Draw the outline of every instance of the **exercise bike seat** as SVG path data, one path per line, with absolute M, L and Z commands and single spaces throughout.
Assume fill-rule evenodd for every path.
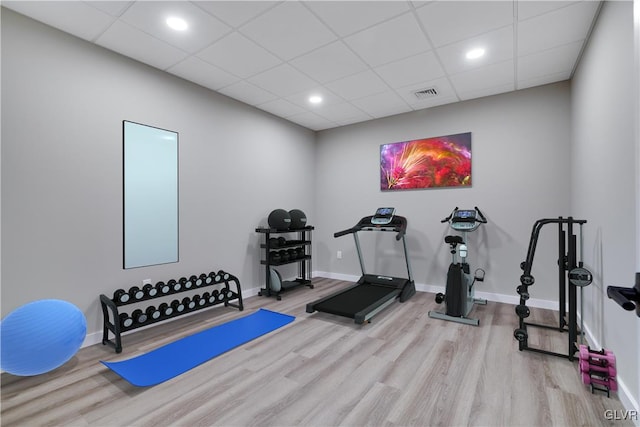
M 450 244 L 456 245 L 459 244 L 463 244 L 465 243 L 462 237 L 458 235 L 449 235 L 444 238 L 445 243 Z

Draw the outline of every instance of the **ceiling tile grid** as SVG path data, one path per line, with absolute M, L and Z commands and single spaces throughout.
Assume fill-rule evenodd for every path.
M 3 6 L 88 41 L 313 130 L 319 130 L 565 80 L 571 77 L 600 9 L 600 2 L 592 0 L 570 1 L 503 0 L 499 1 L 243 1 L 10 1 L 2 1 Z M 165 22 L 170 15 L 184 19 L 188 28 L 181 32 L 170 29 Z M 471 60 L 466 58 L 467 51 L 484 48 L 484 56 Z M 309 103 L 310 95 L 323 96 L 322 104 Z

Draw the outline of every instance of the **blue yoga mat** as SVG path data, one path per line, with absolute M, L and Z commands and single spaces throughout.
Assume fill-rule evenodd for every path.
M 156 385 L 181 374 L 213 358 L 234 348 L 275 330 L 293 321 L 296 317 L 262 309 L 252 314 L 211 328 L 158 348 L 148 353 L 126 360 L 114 362 L 101 362 L 133 385 L 142 387 Z

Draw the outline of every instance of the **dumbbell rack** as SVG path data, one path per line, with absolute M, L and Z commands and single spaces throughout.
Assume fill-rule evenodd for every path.
M 239 279 L 223 270 L 207 274 L 193 275 L 188 278 L 183 277 L 178 280 L 172 279 L 166 282 L 159 282 L 154 285 L 148 284 L 141 289 L 136 286 L 131 287 L 127 292 L 122 289 L 115 290 L 112 299 L 101 293 L 100 299 L 103 315 L 103 332 L 102 345 L 112 345 L 117 353 L 122 352 L 122 344 L 121 337 L 122 333 L 203 309 L 222 304 L 243 310 L 243 303 Z M 131 314 L 119 312 L 119 307 L 148 301 L 192 291 L 208 287 L 213 290 L 180 299 L 161 303 L 158 308 L 151 306 L 144 309 L 136 309 Z M 109 332 L 113 333 L 114 341 L 109 340 Z M 232 281 L 235 285 L 235 291 L 229 286 Z M 219 288 L 212 289 L 216 285 L 223 285 Z
M 264 243 L 259 244 L 264 256 L 260 263 L 265 266 L 265 287 L 260 289 L 258 296 L 274 296 L 277 300 L 281 300 L 281 293 L 286 291 L 303 285 L 312 288 L 311 279 L 311 233 L 314 228 L 313 226 L 305 226 L 304 228 L 296 229 L 279 230 L 274 228 L 264 228 L 258 227 L 255 231 L 264 235 Z M 277 292 L 273 291 L 271 287 L 271 278 L 270 271 L 271 267 L 280 266 L 294 263 L 298 263 L 298 277 L 292 281 L 283 281 L 281 290 Z M 297 252 L 295 259 L 291 256 L 274 258 L 276 252 L 279 256 L 283 251 L 288 254 L 291 249 Z M 285 240 L 282 235 L 286 233 L 297 233 L 299 239 L 293 240 Z M 278 235 L 280 239 L 274 237 L 274 235 Z M 276 239 L 280 242 L 275 243 Z

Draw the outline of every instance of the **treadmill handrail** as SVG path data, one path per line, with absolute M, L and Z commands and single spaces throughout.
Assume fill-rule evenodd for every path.
M 354 227 L 334 233 L 334 238 L 340 237 L 349 234 L 356 233 L 360 231 L 397 231 L 396 240 L 400 240 L 406 233 L 407 221 L 405 217 L 396 215 L 389 224 L 380 225 L 371 223 L 371 220 L 374 216 L 363 217 Z

